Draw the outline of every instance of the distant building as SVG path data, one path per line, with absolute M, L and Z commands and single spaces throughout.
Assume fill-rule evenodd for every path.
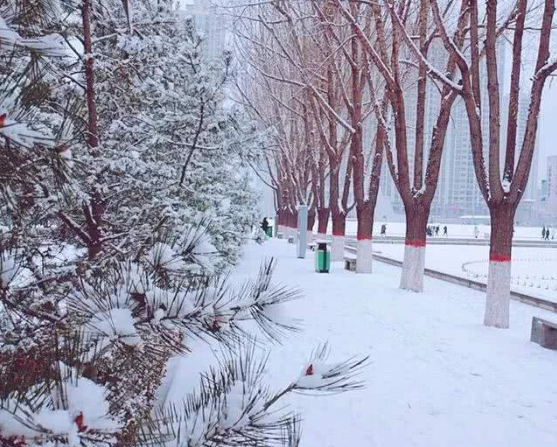
M 547 159 L 547 171 L 546 186 L 547 190 L 545 204 L 545 213 L 548 218 L 557 219 L 557 156 L 548 156 Z
M 542 179 L 540 185 L 539 194 L 538 192 L 539 201 L 541 205 L 541 208 L 544 208 L 547 197 L 547 181 L 546 179 Z
M 192 16 L 194 21 L 197 32 L 204 38 L 202 46 L 203 54 L 210 60 L 222 57 L 223 53 L 227 46 L 227 39 L 226 22 L 225 17 L 217 13 L 215 7 L 211 4 L 211 0 L 190 0 L 181 3 L 180 9 L 185 16 Z

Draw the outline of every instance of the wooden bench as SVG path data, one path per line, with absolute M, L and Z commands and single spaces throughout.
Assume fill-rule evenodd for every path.
M 356 266 L 357 258 L 355 255 L 349 254 L 345 254 L 344 258 L 344 262 L 345 270 L 352 271 L 356 271 Z
M 537 343 L 546 348 L 551 349 L 557 350 L 557 323 L 551 322 L 537 317 L 533 317 L 532 322 L 531 341 Z

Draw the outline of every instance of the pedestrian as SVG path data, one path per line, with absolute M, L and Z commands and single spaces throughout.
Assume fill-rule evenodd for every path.
M 549 240 L 550 232 L 549 226 L 546 230 L 546 235 L 545 240 Z
M 542 229 L 542 239 L 545 239 L 545 230 L 546 232 L 545 225 Z
M 435 236 L 437 237 L 439 236 L 439 232 L 440 228 L 441 227 L 437 226 L 435 228 Z
M 443 236 L 448 237 L 448 230 L 446 224 L 443 229 Z
M 266 235 L 269 228 L 269 224 L 266 217 L 264 217 L 262 222 L 261 224 L 261 228 Z
M 384 225 L 384 236 L 386 236 L 387 229 L 387 225 L 385 223 Z

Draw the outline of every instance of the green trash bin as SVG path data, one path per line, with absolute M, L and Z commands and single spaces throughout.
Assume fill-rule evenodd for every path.
M 329 273 L 331 260 L 331 255 L 330 251 L 328 251 L 326 242 L 317 242 L 317 248 L 315 252 L 315 268 L 316 272 L 321 273 Z
M 268 227 L 266 231 L 266 235 L 271 238 L 273 237 L 273 229 L 272 227 Z

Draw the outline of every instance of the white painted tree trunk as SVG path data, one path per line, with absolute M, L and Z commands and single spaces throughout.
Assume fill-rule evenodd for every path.
M 357 241 L 357 250 L 356 269 L 356 273 L 362 273 L 367 274 L 372 273 L 372 239 L 363 239 Z
M 309 244 L 313 243 L 314 239 L 314 235 L 313 231 L 307 231 L 307 243 Z
M 400 289 L 418 292 L 423 292 L 423 280 L 425 264 L 425 246 L 405 245 L 404 259 L 403 263 L 401 280 L 400 285 Z
M 331 260 L 333 262 L 342 262 L 344 259 L 344 248 L 345 236 L 340 236 L 332 235 Z
M 317 233 L 317 235 L 316 239 L 320 241 L 327 240 L 327 236 L 326 233 Z
M 287 228 L 283 225 L 279 225 L 278 228 L 278 233 L 281 233 L 283 236 L 283 238 L 287 238 L 286 229 Z
M 510 292 L 511 268 L 511 260 L 499 261 L 490 260 L 489 266 L 484 325 L 499 328 L 509 328 L 509 322 Z

